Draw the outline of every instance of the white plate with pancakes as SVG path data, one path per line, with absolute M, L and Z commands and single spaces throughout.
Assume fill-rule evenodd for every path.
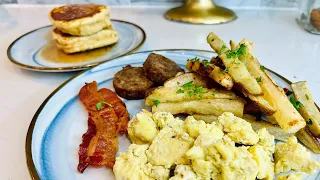
M 25 69 L 36 71 L 49 72 L 59 72 L 76 71 L 88 68 L 113 59 L 133 52 L 139 48 L 144 42 L 146 38 L 146 34 L 142 28 L 135 24 L 121 20 L 109 20 L 109 8 L 105 6 L 95 5 L 90 4 L 88 5 L 69 5 L 56 8 L 49 13 L 49 19 L 52 21 L 53 25 L 42 27 L 34 30 L 23 35 L 14 41 L 7 49 L 7 55 L 11 62 Z

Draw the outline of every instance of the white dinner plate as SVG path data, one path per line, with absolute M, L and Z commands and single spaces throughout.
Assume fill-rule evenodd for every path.
M 23 35 L 14 41 L 7 49 L 7 54 L 10 61 L 20 67 L 30 70 L 48 72 L 59 72 L 76 71 L 91 67 L 103 62 L 108 61 L 117 57 L 131 53 L 138 49 L 144 42 L 146 38 L 146 35 L 143 29 L 137 25 L 132 23 L 120 20 L 111 20 L 113 26 L 119 34 L 119 40 L 116 44 L 109 46 L 85 52 L 68 55 L 57 49 L 51 33 L 54 28 L 53 26 L 47 26 L 34 30 Z
M 153 51 L 140 52 L 120 57 L 112 61 L 106 62 L 80 73 L 67 81 L 59 87 L 45 100 L 36 113 L 33 118 L 28 131 L 26 139 L 26 155 L 28 168 L 33 179 L 73 180 L 75 179 L 106 180 L 110 180 L 114 179 L 112 170 L 105 167 L 96 168 L 92 167 L 88 167 L 83 174 L 77 172 L 78 156 L 78 149 L 79 145 L 82 141 L 82 136 L 87 130 L 87 112 L 78 99 L 78 93 L 80 89 L 87 82 L 97 81 L 99 88 L 107 88 L 114 90 L 112 83 L 114 74 L 130 63 L 133 66 L 141 66 L 151 52 L 155 52 L 173 60 L 185 69 L 186 60 L 197 56 L 201 59 L 209 59 L 217 54 L 209 51 L 193 50 L 157 50 Z M 140 111 L 144 108 L 148 109 L 144 104 L 144 100 L 124 100 L 131 117 Z M 273 72 L 268 70 L 274 79 L 280 87 L 291 89 L 290 85 L 290 81 Z M 125 151 L 130 143 L 125 135 L 119 138 L 119 152 Z M 319 172 L 310 176 L 304 175 L 305 179 L 316 179 L 320 177 Z M 320 155 L 312 154 L 313 159 L 320 160 Z

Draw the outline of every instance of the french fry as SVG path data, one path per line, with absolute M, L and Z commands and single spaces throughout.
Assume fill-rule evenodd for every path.
M 194 100 L 203 99 L 239 99 L 235 93 L 234 92 L 223 89 L 217 89 L 197 88 L 200 89 L 199 94 L 193 95 L 188 94 L 189 91 L 191 91 L 191 90 L 187 90 L 182 87 L 166 87 L 162 86 L 157 88 L 150 93 L 146 98 L 145 103 L 147 106 L 151 106 L 154 104 L 153 101 L 157 100 L 161 102 L 177 102 Z
M 184 73 L 184 74 L 171 78 L 164 83 L 164 86 L 167 87 L 178 87 L 182 86 L 187 83 L 192 81 L 196 86 L 199 86 L 208 87 L 212 86 L 212 80 L 211 80 L 208 78 L 200 75 L 196 73 Z
M 309 127 L 306 127 L 300 130 L 296 133 L 296 137 L 307 147 L 313 151 L 315 153 L 320 154 L 320 143 L 318 138 L 314 136 L 308 128 Z
M 229 90 L 233 87 L 233 81 L 230 75 L 222 70 L 221 68 L 213 64 L 206 60 L 207 64 L 202 63 L 204 62 L 194 61 L 191 60 L 187 62 L 186 66 L 189 71 L 192 71 L 197 73 L 203 76 L 206 76 L 212 79 L 219 84 Z
M 320 134 L 320 113 L 314 102 L 311 94 L 309 90 L 308 89 L 306 81 L 302 81 L 295 83 L 291 84 L 295 99 L 302 103 L 304 105 L 300 107 L 298 111 L 307 122 L 307 125 L 309 129 L 315 136 L 319 136 Z
M 225 112 L 230 112 L 239 117 L 242 117 L 243 113 L 244 104 L 244 100 L 240 98 L 238 99 L 205 99 L 189 101 L 176 102 L 172 103 L 162 103 L 161 101 L 156 105 L 152 106 L 152 112 L 168 112 L 175 115 L 183 113 L 193 115 L 191 114 L 196 114 L 213 115 L 218 116 Z
M 277 122 L 283 130 L 290 133 L 294 133 L 306 126 L 306 122 L 299 113 L 293 106 L 290 102 L 285 94 L 282 89 L 277 86 L 271 77 L 266 70 L 261 70 L 264 69 L 260 64 L 257 59 L 253 57 L 251 50 L 252 48 L 251 43 L 245 39 L 240 42 L 240 44 L 244 44 L 247 48 L 246 54 L 240 57 L 241 61 L 246 64 L 246 66 L 252 76 L 257 77 L 262 81 L 259 84 L 263 92 L 263 97 L 270 105 L 276 109 L 275 113 L 269 116 L 267 116 L 270 121 L 274 123 Z
M 259 120 L 257 121 L 255 117 L 251 115 L 245 114 L 244 114 L 242 118 L 250 123 L 254 131 L 257 131 L 263 128 L 266 128 L 269 133 L 275 137 L 275 139 L 286 142 L 287 141 L 289 137 L 294 136 L 294 133 L 288 133 L 286 132 L 277 125 L 275 125 L 269 122 L 263 120 Z
M 260 87 L 255 78 L 252 77 L 248 71 L 244 63 L 240 61 L 236 56 L 230 55 L 230 51 L 224 42 L 216 35 L 212 32 L 208 35 L 207 39 L 207 43 L 208 42 L 215 52 L 217 52 L 219 56 L 226 68 L 226 71 L 230 74 L 234 81 L 240 84 L 247 91 L 251 94 L 256 95 L 261 95 L 262 91 Z
M 235 84 L 234 87 L 237 91 L 242 92 L 243 95 L 248 98 L 253 102 L 254 102 L 257 107 L 257 110 L 262 112 L 266 115 L 271 115 L 275 113 L 276 111 L 276 110 L 269 102 L 265 100 L 263 96 L 259 95 L 253 95 L 243 90 L 242 87 L 237 84 Z M 275 122 L 274 124 L 276 124 Z

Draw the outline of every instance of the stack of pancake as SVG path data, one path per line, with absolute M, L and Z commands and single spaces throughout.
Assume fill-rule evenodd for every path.
M 52 33 L 54 39 L 58 48 L 68 54 L 73 53 L 80 52 L 97 48 L 110 45 L 116 43 L 119 39 L 118 33 L 116 32 L 111 23 L 109 16 L 110 11 L 108 7 L 103 5 L 87 4 L 73 4 L 55 8 L 49 13 L 49 17 L 55 27 Z

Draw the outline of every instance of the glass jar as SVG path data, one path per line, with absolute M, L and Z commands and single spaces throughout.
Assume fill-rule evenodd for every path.
M 320 35 L 320 0 L 301 0 L 300 3 L 301 3 L 299 7 L 300 7 L 300 12 L 298 18 L 297 16 L 297 20 L 301 27 L 302 27 L 311 33 Z

